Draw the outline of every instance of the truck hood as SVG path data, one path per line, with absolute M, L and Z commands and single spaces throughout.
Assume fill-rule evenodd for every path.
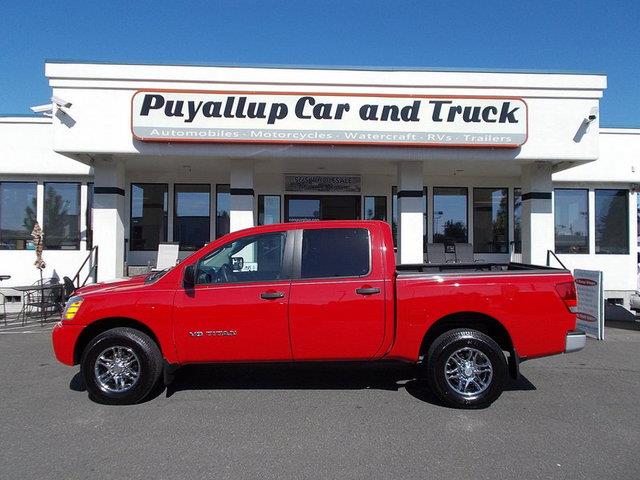
M 118 279 L 89 285 L 82 287 L 74 292 L 74 295 L 79 295 L 99 293 L 103 293 L 109 291 L 136 286 L 144 284 L 147 274 L 142 274 L 126 279 Z

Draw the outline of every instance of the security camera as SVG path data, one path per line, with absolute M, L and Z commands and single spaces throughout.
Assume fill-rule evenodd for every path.
M 59 98 L 60 97 L 52 96 L 51 101 L 60 108 L 70 108 L 72 105 L 72 103 Z
M 588 116 L 585 119 L 585 123 L 589 124 L 596 120 L 596 119 L 598 115 L 598 111 L 597 107 L 593 107 L 590 112 Z

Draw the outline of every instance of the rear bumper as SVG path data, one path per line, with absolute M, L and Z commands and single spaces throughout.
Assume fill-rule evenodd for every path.
M 567 333 L 565 341 L 565 353 L 569 353 L 578 351 L 583 349 L 586 343 L 586 335 L 584 331 L 579 330 L 575 330 Z
M 66 365 L 72 366 L 75 364 L 74 351 L 77 340 L 84 327 L 83 325 L 64 325 L 59 321 L 54 327 L 52 331 L 52 340 L 54 353 L 58 361 Z

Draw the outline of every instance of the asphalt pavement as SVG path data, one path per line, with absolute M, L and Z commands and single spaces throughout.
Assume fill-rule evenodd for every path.
M 534 479 L 569 478 L 600 479 L 640 479 L 640 328 L 631 324 L 607 325 L 605 342 L 589 340 L 583 352 L 524 362 L 521 381 L 513 383 L 491 407 L 477 411 L 456 410 L 439 406 L 429 391 L 415 383 L 413 368 L 395 365 L 203 366 L 186 368 L 178 373 L 173 385 L 141 405 L 122 407 L 102 406 L 89 401 L 76 368 L 64 367 L 55 361 L 50 344 L 50 326 L 0 328 L 0 479 L 330 479 Z

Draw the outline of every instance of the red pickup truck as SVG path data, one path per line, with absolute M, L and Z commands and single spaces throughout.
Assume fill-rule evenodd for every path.
M 143 400 L 163 377 L 167 383 L 178 366 L 204 362 L 292 362 L 371 361 L 388 360 L 417 363 L 430 387 L 445 404 L 465 408 L 486 407 L 500 395 L 508 375 L 517 376 L 521 360 L 579 350 L 585 345 L 585 333 L 576 330 L 576 291 L 569 271 L 522 264 L 425 264 L 396 266 L 390 225 L 377 221 L 335 221 L 268 225 L 231 233 L 200 249 L 176 267 L 127 280 L 92 285 L 79 289 L 68 302 L 61 320 L 52 332 L 56 358 L 65 365 L 79 365 L 91 398 L 102 403 L 129 404 Z

